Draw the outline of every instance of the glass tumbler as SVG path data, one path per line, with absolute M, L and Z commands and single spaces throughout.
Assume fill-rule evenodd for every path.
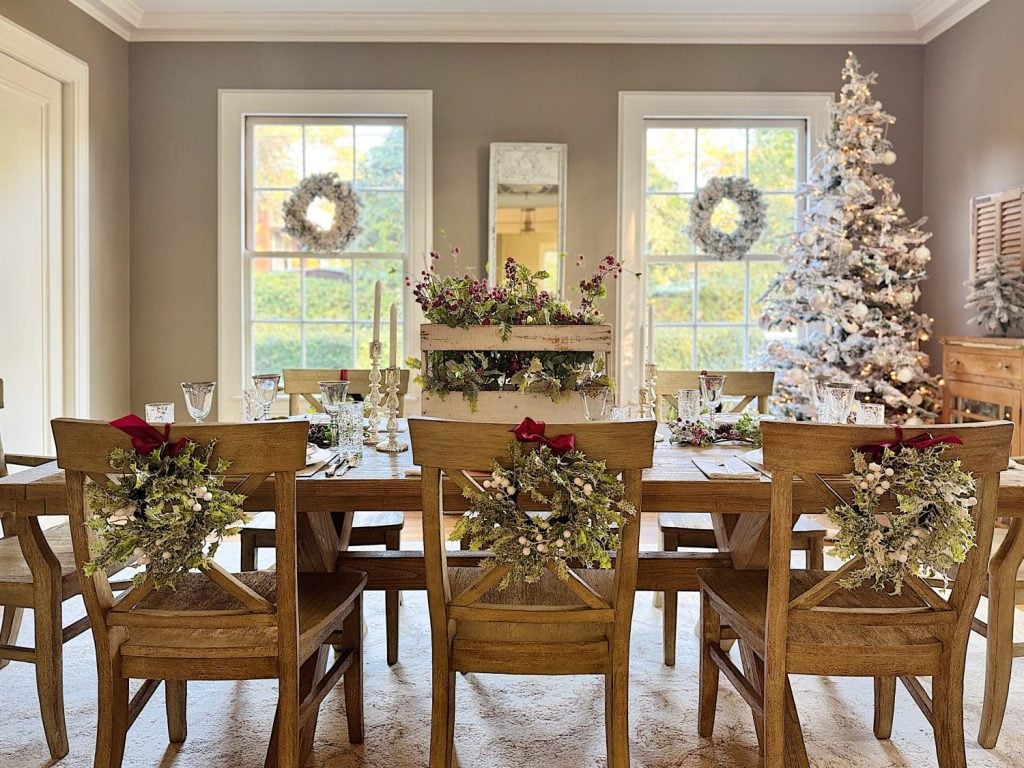
M 829 383 L 828 379 L 821 377 L 810 378 L 808 385 L 808 390 L 812 404 L 815 410 L 815 420 L 820 423 L 829 423 L 830 419 L 826 395 L 826 389 Z
M 174 422 L 174 402 L 162 402 L 160 403 L 149 403 L 145 405 L 145 418 L 147 422 L 154 423 L 164 423 L 166 424 Z
M 277 396 L 281 377 L 280 374 L 259 374 L 251 376 L 257 395 L 257 397 L 262 407 L 262 420 L 269 420 L 270 416 L 271 408 Z
M 202 423 L 209 414 L 212 408 L 213 398 L 216 382 L 209 381 L 205 382 L 182 382 L 181 385 L 187 410 L 196 423 Z
M 856 404 L 855 419 L 856 424 L 861 425 L 883 425 L 885 422 L 885 408 L 884 404 L 859 402 Z
M 676 392 L 677 406 L 677 415 L 679 419 L 685 422 L 694 422 L 699 419 L 701 406 L 702 395 L 700 389 L 681 389 Z
M 608 387 L 604 386 L 593 386 L 583 388 L 581 391 L 583 403 L 583 410 L 585 419 L 589 421 L 603 421 L 609 418 L 609 397 L 610 391 Z
M 362 401 L 353 401 L 349 400 L 341 403 L 338 408 L 338 444 L 340 454 L 346 458 L 361 457 L 363 449 L 363 431 L 364 409 Z
M 840 382 L 829 382 L 825 389 L 827 407 L 830 423 L 837 424 L 847 424 L 853 407 L 855 391 L 854 385 Z

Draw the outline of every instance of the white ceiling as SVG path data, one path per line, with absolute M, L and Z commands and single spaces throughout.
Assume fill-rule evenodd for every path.
M 985 4 L 989 0 L 70 0 L 128 40 L 237 40 L 518 42 L 777 43 L 925 43 Z

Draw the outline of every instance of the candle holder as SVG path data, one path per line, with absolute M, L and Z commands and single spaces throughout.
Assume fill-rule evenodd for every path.
M 382 350 L 381 341 L 371 341 L 369 347 L 371 365 L 368 376 L 369 384 L 369 390 L 366 396 L 367 410 L 367 423 L 364 429 L 363 444 L 369 446 L 376 446 L 379 441 L 378 429 L 382 396 L 380 386 L 381 381 L 380 362 Z
M 640 407 L 640 418 L 657 418 L 657 396 L 656 392 L 657 372 L 657 366 L 653 363 L 648 363 L 644 365 L 644 376 L 638 399 Z
M 396 367 L 387 367 L 385 371 L 385 385 L 387 389 L 387 397 L 385 402 L 388 416 L 387 423 L 387 438 L 376 445 L 376 450 L 380 452 L 397 453 L 407 450 L 409 446 L 397 440 L 398 424 L 397 418 L 399 407 L 398 393 L 400 378 L 400 369 Z

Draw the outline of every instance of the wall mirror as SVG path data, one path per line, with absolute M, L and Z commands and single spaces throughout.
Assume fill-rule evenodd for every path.
M 563 286 L 563 260 L 560 255 L 565 250 L 565 218 L 567 145 L 542 143 L 491 143 L 490 150 L 488 275 L 493 284 L 504 283 L 503 263 L 510 257 L 534 271 L 545 270 L 550 276 L 541 287 L 554 294 L 560 294 Z

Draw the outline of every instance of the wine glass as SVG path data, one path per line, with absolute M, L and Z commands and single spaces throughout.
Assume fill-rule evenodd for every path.
M 262 420 L 269 420 L 270 416 L 271 407 L 277 396 L 281 377 L 280 374 L 258 374 L 252 376 L 252 380 L 257 393 L 257 397 L 263 409 L 262 416 Z
M 341 419 L 340 414 L 341 406 L 346 400 L 349 382 L 341 380 L 318 381 L 321 394 L 321 402 L 330 419 L 334 448 L 336 453 L 340 455 L 341 449 Z
M 583 401 L 584 418 L 589 421 L 605 421 L 608 417 L 608 411 L 609 387 L 605 386 L 590 386 L 582 388 L 581 392 Z
M 853 407 L 855 392 L 855 388 L 853 384 L 832 381 L 828 383 L 825 388 L 826 400 L 830 422 L 836 424 L 847 424 Z
M 196 423 L 202 423 L 211 411 L 216 382 L 212 381 L 204 382 L 182 382 L 181 385 L 187 410 Z
M 715 425 L 715 415 L 718 408 L 722 401 L 723 392 L 726 376 L 721 374 L 710 374 L 702 373 L 699 377 L 699 384 L 701 396 L 705 406 L 709 412 L 709 419 L 713 429 Z

